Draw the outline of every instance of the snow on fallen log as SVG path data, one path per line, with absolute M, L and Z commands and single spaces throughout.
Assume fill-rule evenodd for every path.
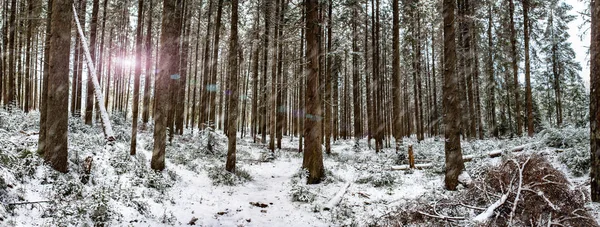
M 323 209 L 325 211 L 333 209 L 333 207 L 337 206 L 341 201 L 343 197 L 350 185 L 350 182 L 349 182 L 345 184 L 331 200 L 327 203 Z
M 474 219 L 473 217 L 473 221 L 478 222 L 484 222 L 488 220 L 489 218 L 493 216 L 495 209 L 496 209 L 505 203 L 508 197 L 507 194 L 503 194 L 500 199 L 495 202 L 483 212 L 475 217 Z
M 418 169 L 432 168 L 433 167 L 433 163 L 423 163 L 421 164 L 415 164 L 415 168 Z M 406 170 L 410 169 L 410 165 L 399 165 L 397 166 L 393 166 L 392 165 L 391 170 Z
M 506 150 L 507 149 L 501 149 L 495 150 L 488 152 L 483 155 L 464 155 L 463 158 L 463 162 L 467 162 L 471 161 L 476 158 L 491 158 L 500 157 L 504 151 L 513 152 L 518 152 L 522 151 L 526 148 L 535 144 L 536 143 L 528 143 L 530 144 L 526 144 L 514 147 Z
M 105 106 L 101 104 L 104 99 L 97 77 L 95 67 L 93 63 L 86 39 L 81 27 L 74 4 L 72 5 L 73 9 L 74 17 L 81 40 L 82 44 L 85 54 L 86 60 L 88 67 L 88 73 L 91 73 L 91 77 L 94 87 L 94 92 L 98 106 L 100 110 L 101 116 L 101 120 L 103 127 L 104 136 L 107 141 L 115 141 L 114 135 L 107 111 L 106 112 Z

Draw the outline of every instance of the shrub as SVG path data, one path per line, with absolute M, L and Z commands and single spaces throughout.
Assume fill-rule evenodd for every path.
M 208 169 L 207 168 L 208 176 L 212 181 L 213 185 L 217 186 L 220 185 L 235 186 L 253 180 L 251 175 L 245 170 L 241 168 L 236 168 L 235 173 L 227 172 L 224 167 L 220 166 L 213 166 Z
M 588 173 L 591 166 L 590 156 L 589 149 L 577 148 L 573 149 L 569 149 L 565 151 L 559 155 L 559 159 L 562 163 L 566 165 L 572 174 L 577 177 L 580 177 Z

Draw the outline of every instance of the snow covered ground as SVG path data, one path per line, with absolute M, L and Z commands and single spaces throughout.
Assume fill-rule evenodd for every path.
M 443 141 L 430 138 L 418 144 L 413 138 L 406 139 L 401 154 L 396 154 L 394 145 L 380 153 L 368 148 L 366 140 L 361 140 L 358 147 L 352 140 L 337 140 L 332 145 L 332 155 L 323 155 L 327 178 L 319 185 L 305 185 L 305 172 L 301 170 L 302 154 L 297 152 L 298 139 L 287 136 L 283 139 L 283 149 L 271 154 L 263 144 L 255 144 L 249 136 L 238 140 L 238 174 L 234 175 L 224 171 L 226 152 L 226 138 L 219 132 L 188 130 L 181 136 L 177 136 L 167 148 L 166 171 L 154 173 L 149 167 L 152 149 L 152 130 L 141 130 L 138 139 L 138 155 L 129 156 L 130 123 L 116 116 L 112 119 L 117 142 L 105 144 L 100 128 L 85 126 L 79 119 L 71 118 L 69 132 L 69 174 L 58 173 L 43 165 L 43 161 L 35 152 L 37 148 L 38 114 L 8 113 L 0 111 L 0 226 L 78 226 L 103 223 L 109 226 L 182 226 L 190 224 L 205 226 L 359 226 L 378 223 L 382 218 L 395 212 L 401 206 L 425 199 L 450 198 L 461 192 L 450 192 L 443 189 Z M 522 153 L 544 153 L 555 167 L 562 171 L 572 180 L 573 188 L 588 188 L 589 182 L 587 172 L 577 173 L 577 165 L 585 167 L 585 152 L 575 152 L 586 148 L 580 128 L 539 135 L 532 139 L 524 138 L 463 142 L 463 154 L 476 157 L 466 164 L 467 171 L 475 178 L 483 167 L 500 164 L 504 158 L 485 158 L 489 151 L 505 151 L 524 144 Z M 398 171 L 391 170 L 392 166 L 407 164 L 406 146 L 410 144 L 414 146 L 417 163 L 433 163 L 433 168 L 420 170 Z M 87 157 L 94 158 L 89 182 L 85 183 L 82 165 Z M 348 184 L 347 190 L 343 193 L 339 204 L 330 210 L 323 209 Z M 214 137 L 215 148 L 211 151 L 207 150 L 208 137 Z M 589 208 L 598 220 L 597 205 L 589 203 Z M 554 147 L 546 145 L 555 137 L 560 138 Z M 473 218 L 479 211 L 468 214 Z M 559 135 L 572 132 L 571 136 Z

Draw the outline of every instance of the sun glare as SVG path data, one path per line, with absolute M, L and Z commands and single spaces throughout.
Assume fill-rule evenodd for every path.
M 116 58 L 115 57 L 114 62 L 120 64 L 125 67 L 134 67 L 136 63 L 134 58 Z

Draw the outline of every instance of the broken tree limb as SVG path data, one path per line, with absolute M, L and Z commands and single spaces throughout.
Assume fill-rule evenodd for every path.
M 325 211 L 333 209 L 333 207 L 337 206 L 341 201 L 343 197 L 344 193 L 345 194 L 351 183 L 349 182 L 345 184 L 331 200 L 327 203 L 323 209 Z
M 488 220 L 489 218 L 493 216 L 495 209 L 496 209 L 505 203 L 509 195 L 505 194 L 503 195 L 502 195 L 500 199 L 495 202 L 483 212 L 475 217 L 474 219 L 473 217 L 473 221 L 478 222 L 484 222 Z
M 95 67 L 91 57 L 86 39 L 77 16 L 77 12 L 74 4 L 72 5 L 73 9 L 74 17 L 81 40 L 82 44 L 85 54 L 86 60 L 88 67 L 88 73 L 91 73 L 91 78 L 94 85 L 94 92 L 96 99 L 97 105 L 95 106 L 99 107 L 101 116 L 101 123 L 102 121 L 104 135 L 106 140 L 110 142 L 115 140 L 114 134 L 109 118 L 108 114 L 104 105 L 102 104 L 104 99 L 98 80 Z
M 416 164 L 414 165 L 416 169 L 422 169 L 431 168 L 433 167 L 433 163 L 424 163 L 420 164 Z M 399 165 L 397 166 L 393 166 L 392 165 L 391 170 L 408 170 L 410 169 L 410 165 Z

